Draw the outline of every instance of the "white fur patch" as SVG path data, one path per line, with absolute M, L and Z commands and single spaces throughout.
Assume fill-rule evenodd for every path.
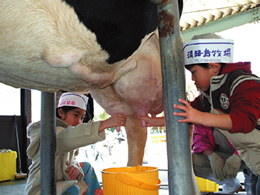
M 47 48 L 45 49 L 43 53 L 43 60 L 47 62 L 50 66 L 55 67 L 67 67 L 74 64 L 78 63 L 79 61 L 82 57 L 82 52 L 74 48 L 66 47 L 59 47 L 55 46 L 57 47 Z

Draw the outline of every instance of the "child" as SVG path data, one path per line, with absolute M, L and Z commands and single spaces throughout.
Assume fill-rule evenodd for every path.
M 226 40 L 215 34 L 210 33 L 193 37 L 192 41 L 184 43 L 184 60 L 185 66 L 192 74 L 192 79 L 201 93 L 191 104 L 181 98 L 179 102 L 185 105 L 179 105 L 175 104 L 174 108 L 183 110 L 185 112 L 174 112 L 174 116 L 181 116 L 186 118 L 177 121 L 192 123 L 217 128 L 220 132 L 224 134 L 238 152 L 242 159 L 255 175 L 260 175 L 260 119 L 260 79 L 251 73 L 250 66 L 250 62 L 244 62 L 232 63 L 233 45 L 232 40 Z M 209 63 L 204 63 L 208 61 Z
M 201 94 L 190 104 L 186 101 L 182 99 L 178 100 L 185 105 L 179 105 L 175 104 L 173 108 L 182 110 L 185 112 L 174 112 L 175 116 L 185 117 L 185 119 L 180 119 L 177 121 L 192 123 L 210 127 L 214 127 L 224 134 L 238 152 L 242 159 L 255 175 L 260 175 L 260 126 L 260 79 L 251 73 L 249 62 L 232 63 L 233 51 L 233 41 L 224 39 L 216 34 L 209 33 L 201 35 L 194 36 L 190 42 L 186 42 L 183 49 L 185 66 L 192 74 L 192 79 L 195 83 L 196 87 L 200 90 Z M 139 117 L 141 125 L 145 126 L 164 125 L 164 118 L 151 118 L 147 117 Z M 220 175 L 226 175 L 224 172 Z
M 193 141 L 192 146 L 192 155 L 193 165 L 194 171 L 196 176 L 211 180 L 217 183 L 222 185 L 222 191 L 216 193 L 223 194 L 232 194 L 235 192 L 241 191 L 243 189 L 240 182 L 237 178 L 237 173 L 243 171 L 245 178 L 244 186 L 248 193 L 250 185 L 248 185 L 250 177 L 250 170 L 241 159 L 237 152 L 226 138 L 220 131 L 215 128 L 206 127 L 201 125 L 194 125 Z M 207 155 L 211 153 L 213 155 Z
M 125 126 L 126 119 L 126 115 L 115 115 L 106 120 L 97 122 L 91 121 L 87 123 L 82 123 L 86 113 L 86 109 L 88 101 L 88 97 L 82 94 L 68 92 L 63 94 L 60 98 L 58 106 L 56 110 L 57 119 L 56 124 L 56 156 L 55 160 L 56 164 L 56 174 L 57 194 L 64 194 L 78 195 L 83 193 L 86 195 L 103 194 L 102 190 L 100 186 L 93 168 L 88 162 L 78 163 L 75 159 L 75 157 L 78 153 L 78 148 L 89 144 L 93 144 L 97 142 L 105 139 L 105 134 L 104 130 L 107 128 L 119 126 Z M 30 195 L 40 194 L 40 122 L 36 122 L 28 126 L 27 131 L 28 136 L 30 139 L 30 144 L 27 150 L 28 157 L 32 159 L 32 164 L 30 167 L 30 172 L 27 183 L 26 190 L 27 194 Z

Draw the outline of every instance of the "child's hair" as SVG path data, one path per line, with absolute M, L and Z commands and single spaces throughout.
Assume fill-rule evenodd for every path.
M 201 64 L 197 64 L 185 65 L 185 67 L 188 71 L 189 70 L 195 66 L 196 65 L 200 66 L 206 69 L 208 69 L 208 63 L 199 63 Z
M 206 69 L 208 69 L 208 65 L 210 64 L 207 63 L 201 63 L 197 64 L 185 65 L 185 67 L 188 71 L 189 70 L 196 65 L 200 66 Z M 219 73 L 220 74 L 221 74 L 223 67 L 227 64 L 225 63 L 217 63 L 221 65 L 221 67 Z
M 62 106 L 64 107 L 60 107 L 56 109 L 56 117 L 60 119 L 61 119 L 60 114 L 59 116 L 58 110 L 59 108 L 63 110 L 66 116 L 67 112 L 68 112 L 72 110 L 77 109 L 77 107 L 67 106 Z

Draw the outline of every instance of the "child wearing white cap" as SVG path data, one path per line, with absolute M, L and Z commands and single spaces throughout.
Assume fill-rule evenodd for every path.
M 181 110 L 185 112 L 179 112 L 177 111 L 172 114 L 185 118 L 177 120 L 182 123 L 186 122 L 200 125 L 200 128 L 205 127 L 212 127 L 219 131 L 230 141 L 232 145 L 237 151 L 242 159 L 255 175 L 260 175 L 260 82 L 260 78 L 252 74 L 250 62 L 243 62 L 233 63 L 233 40 L 225 39 L 213 33 L 205 34 L 194 36 L 191 41 L 184 42 L 183 46 L 184 62 L 185 67 L 191 72 L 193 81 L 201 93 L 195 100 L 190 103 L 180 98 L 179 101 L 182 105 L 175 104 L 173 108 Z M 206 151 L 204 155 L 209 156 L 213 170 L 214 175 L 216 180 L 223 180 L 231 178 L 236 175 L 241 163 L 238 155 L 232 155 L 231 161 L 237 163 L 235 165 L 229 162 L 226 164 L 216 163 L 218 157 L 215 152 L 210 152 Z M 164 126 L 164 117 L 152 118 L 146 116 L 139 117 L 140 125 L 151 126 Z M 232 194 L 237 189 L 228 189 Z
M 57 195 L 63 195 L 67 194 L 74 195 L 85 194 L 83 195 L 103 194 L 94 170 L 90 164 L 86 162 L 79 163 L 75 159 L 78 153 L 78 148 L 101 141 L 105 139 L 105 134 L 104 130 L 107 128 L 119 126 L 125 126 L 126 119 L 126 115 L 114 115 L 106 120 L 97 122 L 91 121 L 87 123 L 82 123 L 86 113 L 86 107 L 88 102 L 88 98 L 85 94 L 67 92 L 63 94 L 60 98 L 57 110 L 56 111 L 57 118 L 56 123 L 56 155 L 55 159 L 56 165 L 56 173 Z M 40 193 L 40 135 L 40 122 L 30 124 L 27 128 L 27 134 L 30 139 L 30 144 L 27 150 L 28 157 L 32 159 L 34 163 L 29 167 L 30 173 L 27 182 L 26 191 L 28 195 L 34 195 Z
M 174 105 L 174 108 L 183 110 L 185 112 L 174 112 L 174 116 L 181 116 L 185 119 L 179 119 L 178 122 L 186 122 L 215 128 L 221 132 L 231 143 L 238 152 L 242 159 L 255 175 L 260 175 L 260 85 L 260 78 L 252 74 L 250 62 L 244 62 L 232 63 L 233 51 L 233 41 L 224 39 L 217 35 L 210 33 L 196 36 L 190 41 L 184 43 L 183 49 L 185 66 L 192 74 L 192 79 L 201 93 L 193 102 L 189 103 L 182 99 L 178 101 L 184 105 Z M 220 180 L 226 179 L 231 169 L 226 169 L 217 172 L 213 170 L 215 177 Z M 206 155 L 211 159 L 219 159 L 215 152 L 210 151 Z

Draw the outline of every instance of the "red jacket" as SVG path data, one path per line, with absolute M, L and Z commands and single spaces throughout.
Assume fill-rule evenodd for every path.
M 228 114 L 230 115 L 232 122 L 232 130 L 228 133 L 248 133 L 252 131 L 256 127 L 257 121 L 260 117 L 260 83 L 253 80 L 249 80 L 243 82 L 236 87 L 232 95 L 229 100 L 230 100 L 231 111 Z M 239 62 L 237 63 L 227 63 L 224 67 L 221 74 L 225 74 L 233 71 L 239 69 L 241 69 L 248 73 L 251 73 L 251 62 Z M 191 104 L 191 106 L 201 111 L 210 112 L 210 109 L 201 102 L 200 94 Z

